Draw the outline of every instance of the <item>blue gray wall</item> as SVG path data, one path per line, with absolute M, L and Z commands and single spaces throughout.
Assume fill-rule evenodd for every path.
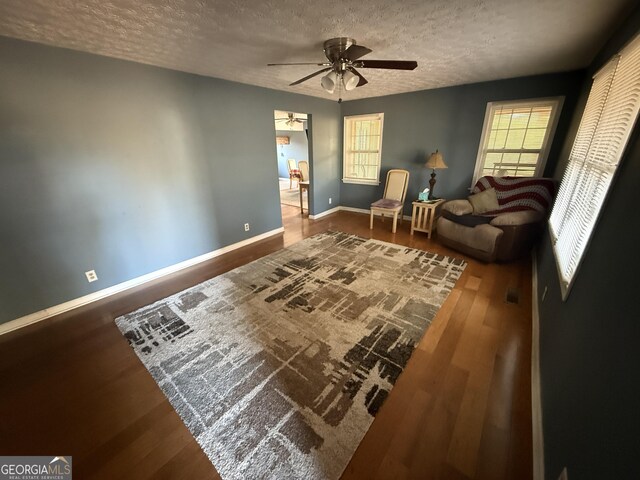
M 330 195 L 339 202 L 340 128 L 339 104 L 331 101 L 245 85 L 0 37 L 0 323 L 91 293 L 281 226 L 273 116 L 274 109 L 310 113 L 313 187 L 310 205 L 312 213 L 327 210 Z M 95 268 L 100 280 L 88 285 L 83 272 Z M 243 223 L 251 223 L 251 232 L 244 232 Z
M 378 187 L 365 185 L 341 184 L 341 205 L 369 209 L 370 203 L 382 197 L 386 172 L 392 168 L 403 168 L 409 170 L 411 175 L 407 199 L 416 199 L 418 192 L 427 187 L 431 171 L 423 167 L 428 154 L 439 148 L 449 169 L 437 171 L 435 196 L 449 198 L 466 198 L 472 179 L 486 110 L 487 102 L 557 96 L 566 96 L 556 135 L 549 157 L 548 164 L 555 164 L 574 108 L 584 72 L 570 72 L 466 85 L 344 102 L 341 112 L 343 116 L 384 112 L 381 183 Z M 411 202 L 405 203 L 405 214 L 411 214 Z
M 562 301 L 554 257 L 548 236 L 543 237 L 538 256 L 538 286 L 540 310 L 540 359 L 545 450 L 545 471 L 547 480 L 555 480 L 564 466 L 568 466 L 569 478 L 586 479 L 640 478 L 640 464 L 638 460 L 640 429 L 640 328 L 638 308 L 640 257 L 636 251 L 640 234 L 640 212 L 638 200 L 640 181 L 640 126 L 636 125 L 585 256 L 567 300 Z M 640 7 L 627 20 L 600 52 L 589 69 L 588 75 L 554 177 L 561 179 L 589 92 L 592 75 L 640 31 Z M 548 292 L 543 303 L 541 296 L 546 287 Z
M 277 130 L 275 135 L 282 136 L 290 136 L 290 145 L 278 145 L 277 148 L 278 172 L 281 178 L 289 178 L 287 164 L 287 160 L 291 158 L 295 159 L 296 161 L 304 160 L 308 160 L 308 147 L 307 134 L 303 131 L 289 131 Z M 340 159 L 342 154 L 340 152 Z

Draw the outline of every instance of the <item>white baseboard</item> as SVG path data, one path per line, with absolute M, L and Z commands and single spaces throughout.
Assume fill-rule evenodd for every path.
M 533 480 L 544 480 L 544 446 L 542 414 L 540 372 L 539 328 L 538 280 L 537 267 L 537 256 L 534 249 L 532 252 L 532 344 L 531 367 L 532 422 L 533 444 Z
M 341 208 L 344 208 L 339 206 L 322 212 L 316 215 L 309 215 L 309 219 L 315 220 L 323 217 L 337 212 L 343 209 Z
M 51 317 L 130 289 L 198 264 L 253 243 L 284 232 L 285 228 L 281 227 L 207 253 L 161 269 L 110 287 L 58 305 L 0 324 L 0 335 L 4 334 Z
M 370 210 L 369 209 L 365 209 L 352 207 L 345 206 L 341 206 L 339 207 L 341 211 L 345 211 L 358 213 L 362 213 L 369 214 Z

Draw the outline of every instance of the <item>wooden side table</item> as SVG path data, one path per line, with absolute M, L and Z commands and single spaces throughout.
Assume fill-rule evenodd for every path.
M 412 202 L 413 208 L 412 212 L 411 235 L 413 235 L 415 231 L 424 232 L 428 234 L 428 238 L 431 238 L 434 222 L 437 217 L 437 208 L 446 201 L 443 199 L 439 199 L 434 202 L 426 202 L 416 201 Z

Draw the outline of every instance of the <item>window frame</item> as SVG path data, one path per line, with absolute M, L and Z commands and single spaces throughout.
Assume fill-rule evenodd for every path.
M 486 107 L 482 133 L 481 136 L 470 190 L 473 189 L 478 179 L 482 176 L 482 172 L 484 168 L 484 159 L 488 149 L 485 144 L 488 142 L 491 128 L 493 124 L 494 109 L 505 106 L 520 107 L 526 106 L 533 107 L 552 104 L 553 106 L 551 116 L 549 122 L 550 128 L 547 129 L 539 154 L 540 156 L 534 174 L 532 178 L 539 177 L 543 174 L 556 130 L 565 98 L 564 96 L 550 97 L 488 102 Z M 536 153 L 537 149 L 529 151 L 525 149 L 503 149 L 506 150 L 514 150 L 524 153 Z
M 367 185 L 380 185 L 380 175 L 382 159 L 382 151 L 384 127 L 384 115 L 383 111 L 378 113 L 373 113 L 343 116 L 343 167 L 342 182 L 345 183 Z M 350 126 L 348 129 L 348 121 L 360 119 L 364 119 L 366 118 L 374 118 L 380 121 L 380 135 L 379 144 L 377 152 L 377 156 L 376 179 L 360 179 L 347 176 L 347 161 L 348 131 L 350 132 Z

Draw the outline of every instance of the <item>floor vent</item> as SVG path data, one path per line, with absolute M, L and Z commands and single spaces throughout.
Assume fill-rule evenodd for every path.
M 520 300 L 520 290 L 517 288 L 508 288 L 506 292 L 505 298 L 505 302 L 509 304 L 519 304 Z

